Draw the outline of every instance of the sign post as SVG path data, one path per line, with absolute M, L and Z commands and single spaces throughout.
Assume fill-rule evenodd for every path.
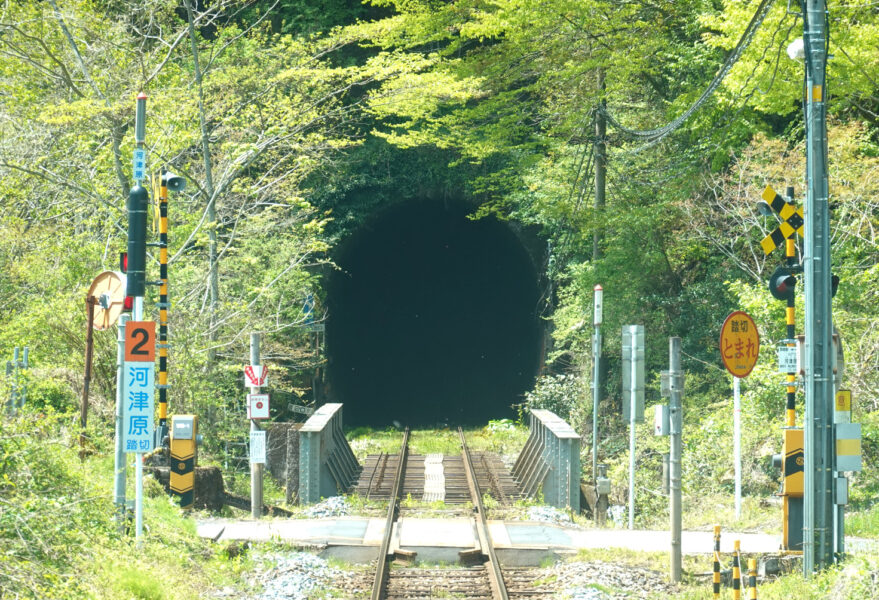
M 600 387 L 601 334 L 601 328 L 603 308 L 603 289 L 601 285 L 594 285 L 594 323 L 593 346 L 593 379 L 592 383 L 593 391 L 592 471 L 593 471 L 593 482 L 597 481 L 598 424 L 599 406 L 601 392 Z
M 669 367 L 668 376 L 670 448 L 669 459 L 669 509 L 671 534 L 670 573 L 672 582 L 680 582 L 682 577 L 682 496 L 681 491 L 682 469 L 682 408 L 684 385 L 684 374 L 681 362 L 681 338 L 672 336 L 669 340 Z
M 749 375 L 756 363 L 759 353 L 759 334 L 752 318 L 746 313 L 742 311 L 735 311 L 726 318 L 722 326 L 720 338 L 720 348 L 723 364 L 733 376 L 734 398 L 734 457 L 735 479 L 735 510 L 737 519 L 741 517 L 742 488 L 741 449 L 741 410 L 740 383 L 741 379 Z
M 250 455 L 251 477 L 251 516 L 256 519 L 260 518 L 262 513 L 263 492 L 262 468 L 265 461 L 265 432 L 259 428 L 255 420 L 251 416 L 250 421 Z M 250 333 L 250 366 L 245 367 L 245 379 L 250 388 L 250 396 L 259 395 L 260 387 L 266 383 L 267 369 L 260 364 L 260 333 Z M 250 413 L 250 406 L 247 412 Z
M 153 434 L 155 371 L 155 322 L 139 321 L 128 321 L 125 330 L 124 375 L 123 422 L 123 447 L 125 451 L 135 453 L 136 479 L 135 519 L 136 523 L 136 538 L 139 542 L 142 536 L 143 518 L 143 454 L 153 450 Z

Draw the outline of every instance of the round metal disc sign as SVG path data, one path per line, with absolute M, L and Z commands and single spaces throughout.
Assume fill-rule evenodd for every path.
M 728 316 L 724 322 L 721 330 L 720 341 L 721 356 L 725 367 L 735 377 L 743 378 L 749 375 L 756 363 L 759 353 L 759 336 L 756 325 L 751 317 L 743 311 L 735 311 Z

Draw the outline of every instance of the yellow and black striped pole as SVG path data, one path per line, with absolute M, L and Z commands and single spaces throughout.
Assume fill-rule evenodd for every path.
M 748 580 L 749 600 L 757 600 L 757 563 L 756 559 L 749 559 L 748 564 Z
M 740 553 L 740 540 L 734 540 L 734 551 L 732 561 L 732 573 L 733 595 L 733 600 L 741 600 L 741 573 L 740 560 L 741 562 Z
M 713 580 L 713 596 L 716 600 L 720 598 L 720 585 L 721 581 L 720 566 L 720 533 L 721 529 L 720 525 L 715 525 L 714 529 Z
M 795 371 L 787 373 L 786 377 L 787 385 L 786 389 L 787 393 L 786 404 L 786 426 L 792 428 L 796 426 L 796 413 L 795 409 L 796 389 L 796 379 L 797 375 Z M 794 294 L 790 294 L 787 299 L 786 313 L 787 339 L 787 345 L 790 347 L 795 347 L 795 298 Z M 786 256 L 787 262 L 789 267 L 795 266 L 796 262 L 795 241 L 792 237 L 785 240 Z
M 167 401 L 168 381 L 168 312 L 169 308 L 168 287 L 168 190 L 163 172 L 160 178 L 159 199 L 159 233 L 160 295 L 158 304 L 159 310 L 159 330 L 157 347 L 159 358 L 158 383 L 157 387 L 159 392 L 159 426 L 163 429 L 167 427 L 168 405 Z

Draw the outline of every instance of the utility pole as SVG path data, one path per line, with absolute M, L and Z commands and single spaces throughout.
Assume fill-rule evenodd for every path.
M 807 190 L 804 213 L 805 229 L 804 275 L 805 285 L 805 467 L 803 561 L 804 576 L 809 577 L 815 569 L 822 569 L 834 563 L 833 543 L 836 536 L 833 521 L 832 465 L 834 454 L 834 441 L 832 431 L 833 405 L 831 284 L 828 191 L 825 81 L 827 57 L 826 51 L 828 14 L 825 0 L 804 0 L 804 52 L 806 75 Z
M 605 79 L 605 70 L 599 66 L 597 73 L 597 84 L 598 92 L 601 96 L 595 118 L 595 131 L 594 154 L 595 165 L 594 178 L 594 219 L 596 223 L 593 227 L 593 261 L 601 259 L 601 250 L 600 245 L 602 240 L 601 231 L 598 222 L 604 210 L 606 194 L 606 102 L 604 98 L 604 93 L 606 88 Z
M 682 569 L 682 544 L 681 540 L 682 518 L 681 486 L 682 470 L 682 404 L 684 384 L 684 377 L 681 365 L 681 338 L 672 336 L 669 340 L 669 421 L 670 443 L 670 521 L 671 537 L 670 570 L 672 582 L 680 582 Z

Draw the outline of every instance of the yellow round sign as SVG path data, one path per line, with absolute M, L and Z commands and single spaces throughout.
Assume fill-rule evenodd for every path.
M 751 317 L 743 311 L 735 311 L 728 316 L 724 322 L 721 330 L 720 341 L 721 356 L 725 367 L 735 377 L 743 378 L 750 374 L 757 361 L 759 353 L 759 336 L 756 325 Z

